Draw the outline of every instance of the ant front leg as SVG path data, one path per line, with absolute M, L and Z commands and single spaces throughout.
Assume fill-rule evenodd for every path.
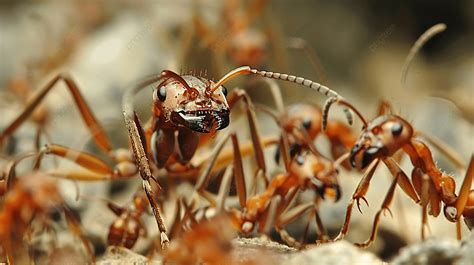
M 389 208 L 394 196 L 396 186 L 397 186 L 398 177 L 395 177 L 388 191 L 380 209 L 376 214 L 374 221 L 371 235 L 369 239 L 363 243 L 356 243 L 355 245 L 359 246 L 360 247 L 365 248 L 369 246 L 374 242 L 378 229 L 380 222 L 380 216 L 384 211 L 388 211 L 392 217 L 393 217 L 392 213 Z
M 29 117 L 31 116 L 34 111 L 45 97 L 60 80 L 64 81 L 69 91 L 73 97 L 74 101 L 96 144 L 104 153 L 109 154 L 111 147 L 108 137 L 102 127 L 97 120 L 90 108 L 86 102 L 74 80 L 66 74 L 59 74 L 42 88 L 38 92 L 31 100 L 23 111 L 4 131 L 0 133 L 0 148 L 5 139 L 14 133 L 17 128 Z
M 367 192 L 369 187 L 370 181 L 373 176 L 378 165 L 380 161 L 379 159 L 375 159 L 368 167 L 364 175 L 359 183 L 357 188 L 354 193 L 351 200 L 350 200 L 346 210 L 346 215 L 344 223 L 338 235 L 334 240 L 335 241 L 343 239 L 349 230 L 349 225 L 353 207 L 355 200 L 357 203 L 357 207 L 361 213 L 359 200 L 361 199 L 368 205 L 367 199 L 366 201 L 365 196 Z
M 34 167 L 35 169 L 39 168 L 44 154 L 56 156 L 66 159 L 80 166 L 87 170 L 54 170 L 47 172 L 54 176 L 73 180 L 88 181 L 92 181 L 111 180 L 117 178 L 125 178 L 134 176 L 138 172 L 137 168 L 132 159 L 126 150 L 118 150 L 112 153 L 111 154 L 117 164 L 114 169 L 102 160 L 94 155 L 81 151 L 72 149 L 64 146 L 53 144 L 47 144 L 41 149 Z
M 151 207 L 160 232 L 161 244 L 162 248 L 167 248 L 169 241 L 166 232 L 167 231 L 158 205 L 155 201 L 156 196 L 151 185 L 151 180 L 154 180 L 160 191 L 161 187 L 152 174 L 149 162 L 145 148 L 145 138 L 143 129 L 140 124 L 138 117 L 135 112 L 131 113 L 127 110 L 133 109 L 124 107 L 124 108 L 124 116 L 130 139 L 138 170 L 143 181 L 143 187 Z

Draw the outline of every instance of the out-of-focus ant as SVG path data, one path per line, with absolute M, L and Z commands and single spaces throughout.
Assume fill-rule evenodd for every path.
M 148 204 L 146 194 L 142 191 L 137 191 L 137 193 L 133 196 L 131 205 L 128 207 L 122 207 L 110 202 L 106 204 L 113 213 L 117 215 L 117 219 L 110 225 L 106 243 L 110 246 L 117 246 L 131 249 L 135 244 L 140 236 L 147 237 L 147 230 L 141 218 L 148 208 Z
M 264 106 L 258 105 L 257 107 L 271 116 L 277 123 L 282 130 L 282 135 L 280 141 L 282 147 L 276 150 L 275 159 L 278 164 L 282 148 L 286 151 L 283 157 L 286 165 L 289 161 L 288 152 L 293 149 L 304 148 L 311 150 L 316 155 L 320 156 L 320 153 L 314 144 L 314 140 L 321 135 L 325 135 L 329 141 L 331 152 L 333 159 L 337 159 L 346 154 L 355 142 L 356 137 L 352 132 L 351 128 L 339 121 L 328 121 L 327 127 L 325 131 L 321 131 L 322 116 L 322 110 L 314 104 L 306 103 L 299 103 L 284 107 L 282 95 L 280 90 L 276 83 L 272 80 L 265 80 L 269 87 L 274 99 L 277 111 L 276 112 Z M 348 112 L 345 112 L 350 123 L 352 118 Z M 344 161 L 342 165 L 347 168 L 350 168 L 350 165 Z
M 166 262 L 170 262 L 174 264 L 195 264 L 199 263 L 212 264 L 235 264 L 237 263 L 231 254 L 233 248 L 231 242 L 236 236 L 235 230 L 233 228 L 229 217 L 224 214 L 221 214 L 210 219 L 193 225 L 192 229 L 181 232 L 177 238 L 171 242 L 170 247 L 163 252 L 163 257 Z M 247 264 L 255 264 L 250 262 Z
M 225 69 L 225 61 L 231 61 L 233 65 L 249 65 L 253 67 L 261 67 L 267 59 L 269 40 L 271 34 L 270 29 L 266 31 L 255 26 L 255 20 L 262 16 L 268 1 L 264 0 L 253 1 L 242 10 L 239 6 L 239 0 L 225 1 L 221 7 L 222 11 L 217 24 L 221 29 L 209 26 L 198 11 L 194 12 L 193 18 L 194 30 L 196 32 L 199 44 L 212 51 L 214 63 L 217 63 L 217 69 Z M 188 33 L 183 36 L 183 43 L 188 43 L 188 50 L 192 44 L 190 41 L 186 42 L 185 40 L 190 40 Z M 189 53 L 185 48 L 184 54 Z M 199 6 L 194 9 L 199 11 Z
M 80 238 L 90 259 L 94 261 L 93 251 L 88 239 L 83 235 L 81 225 L 72 212 L 66 206 L 54 180 L 46 174 L 36 170 L 24 175 L 20 177 L 16 177 L 16 165 L 21 161 L 26 158 L 34 156 L 34 154 L 28 154 L 19 157 L 11 161 L 5 172 L 6 178 L 4 182 L 6 192 L 0 198 L 1 205 L 0 212 L 0 245 L 9 263 L 13 264 L 16 255 L 20 255 L 25 243 L 25 238 L 30 239 L 37 232 L 34 227 L 39 226 L 46 231 L 52 229 L 51 225 L 53 221 L 51 216 L 59 211 L 64 213 L 65 219 L 71 233 Z

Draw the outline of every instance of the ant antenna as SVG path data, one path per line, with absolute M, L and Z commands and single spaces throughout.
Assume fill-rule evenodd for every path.
M 337 102 L 338 104 L 342 105 L 355 112 L 356 114 L 360 119 L 363 123 L 366 128 L 367 126 L 367 122 L 358 109 L 357 109 L 351 104 L 341 97 L 329 97 L 331 98 L 327 99 L 323 108 L 323 113 L 322 124 L 323 130 L 326 130 L 328 118 L 329 111 L 331 106 L 335 103 Z
M 415 56 L 424 45 L 431 39 L 436 35 L 442 32 L 447 28 L 446 24 L 442 23 L 440 23 L 431 27 L 422 34 L 417 40 L 411 48 L 409 53 L 405 60 L 405 62 L 402 71 L 401 78 L 401 82 L 403 86 L 406 84 L 407 73 L 408 73 L 411 64 Z
M 251 68 L 248 66 L 243 66 L 233 70 L 228 73 L 217 82 L 211 92 L 212 93 L 220 86 L 227 81 L 232 78 L 244 74 L 252 74 L 259 75 L 266 78 L 278 79 L 281 80 L 299 84 L 310 88 L 318 92 L 323 94 L 328 97 L 342 98 L 338 93 L 325 86 L 311 80 L 300 77 L 295 76 L 282 73 L 278 73 L 263 71 Z M 349 124 L 353 124 L 353 119 L 352 114 L 349 109 L 345 108 L 344 111 Z

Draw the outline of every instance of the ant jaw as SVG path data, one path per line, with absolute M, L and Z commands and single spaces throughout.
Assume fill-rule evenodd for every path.
M 357 144 L 352 148 L 349 160 L 353 168 L 361 169 L 365 169 L 370 163 L 381 156 L 384 151 L 384 147 L 374 146 L 365 147 L 365 146 L 358 144 Z
M 311 177 L 311 182 L 313 185 L 318 194 L 320 195 L 323 200 L 325 200 L 328 194 L 330 198 L 334 198 L 335 202 L 339 201 L 342 196 L 342 193 L 339 185 L 337 184 L 325 184 L 315 177 L 313 177 L 312 179 Z
M 171 120 L 175 125 L 187 127 L 193 131 L 201 133 L 209 133 L 216 130 L 220 130 L 225 128 L 229 125 L 230 119 L 230 113 L 228 109 L 223 109 L 218 111 L 214 110 L 206 110 L 184 111 L 184 110 L 172 112 L 171 116 Z

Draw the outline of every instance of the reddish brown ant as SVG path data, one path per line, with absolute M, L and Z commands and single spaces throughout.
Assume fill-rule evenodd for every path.
M 236 234 L 232 227 L 229 217 L 225 215 L 220 215 L 213 218 L 194 225 L 191 230 L 182 232 L 178 238 L 171 243 L 169 248 L 164 251 L 163 256 L 165 261 L 175 264 L 196 264 L 200 263 L 211 264 L 235 264 L 235 261 L 231 254 L 232 248 L 231 240 L 235 238 Z
M 368 122 L 354 106 L 342 98 L 329 98 L 325 104 L 323 114 L 323 130 L 326 125 L 329 111 L 332 104 L 337 103 L 353 110 L 365 125 L 350 153 L 349 159 L 352 167 L 359 169 L 367 169 L 348 205 L 344 224 L 335 240 L 341 239 L 347 234 L 354 200 L 359 205 L 359 200 L 363 200 L 367 203 L 364 197 L 368 189 L 370 181 L 380 161 L 384 163 L 394 177 L 392 184 L 387 193 L 380 209 L 375 218 L 371 236 L 366 242 L 357 245 L 364 247 L 369 246 L 375 239 L 380 219 L 380 214 L 385 210 L 389 210 L 389 206 L 393 198 L 397 183 L 411 199 L 417 203 L 421 203 L 423 210 L 423 226 L 421 232 L 424 239 L 424 228 L 427 224 L 426 212 L 429 204 L 431 209 L 429 213 L 437 217 L 441 210 L 441 202 L 444 202 L 444 214 L 448 220 L 458 223 L 462 214 L 469 228 L 472 229 L 472 222 L 474 202 L 472 198 L 474 190 L 470 191 L 474 169 L 472 158 L 458 196 L 455 192 L 455 182 L 453 178 L 447 175 L 437 168 L 428 145 L 415 138 L 420 135 L 424 137 L 436 147 L 454 161 L 456 160 L 445 147 L 434 139 L 414 130 L 410 123 L 398 115 L 389 114 L 381 115 Z M 410 53 L 402 75 L 402 83 L 406 78 L 406 72 L 414 55 L 428 39 L 445 29 L 445 24 L 438 24 L 429 29 L 415 44 Z M 392 157 L 399 151 L 403 151 L 409 156 L 413 166 L 412 173 L 412 182 L 407 176 Z M 460 236 L 460 228 L 458 224 L 458 239 Z M 456 164 L 462 166 L 461 162 L 457 161 Z
M 63 211 L 68 226 L 71 232 L 81 240 L 90 258 L 94 261 L 93 251 L 89 241 L 83 234 L 80 224 L 74 215 L 65 205 L 62 196 L 60 195 L 55 182 L 52 178 L 43 173 L 38 171 L 34 171 L 21 177 L 16 177 L 15 167 L 20 161 L 33 155 L 29 154 L 20 157 L 12 161 L 7 168 L 6 174 L 5 185 L 6 192 L 1 198 L 0 223 L 0 245 L 9 263 L 13 265 L 15 256 L 21 253 L 21 249 L 23 249 L 25 237 L 30 238 L 35 231 L 32 225 L 39 224 L 46 229 L 51 229 L 51 215 L 59 210 Z
M 148 209 L 148 204 L 146 194 L 142 191 L 137 191 L 132 200 L 132 204 L 127 208 L 119 206 L 109 201 L 107 205 L 112 212 L 117 215 L 118 218 L 110 225 L 106 243 L 110 246 L 117 246 L 131 249 L 135 244 L 140 236 L 147 237 L 147 231 L 141 217 Z
M 210 27 L 201 17 L 196 11 L 193 17 L 194 30 L 196 31 L 200 44 L 206 48 L 210 49 L 214 56 L 214 61 L 217 65 L 218 69 L 225 69 L 224 61 L 228 58 L 232 63 L 232 65 L 249 65 L 253 67 L 261 67 L 267 58 L 269 39 L 272 34 L 271 29 L 264 31 L 254 26 L 254 20 L 263 13 L 268 0 L 260 0 L 251 2 L 243 11 L 239 6 L 239 0 L 233 0 L 224 2 L 219 20 L 218 27 L 222 27 L 220 30 Z M 188 53 L 187 49 L 191 48 L 191 42 L 187 41 L 188 45 L 183 53 Z M 189 36 L 183 34 L 184 40 L 190 40 Z
M 265 80 L 269 87 L 273 96 L 276 105 L 277 113 L 264 106 L 256 106 L 271 116 L 278 124 L 282 131 L 282 136 L 280 140 L 282 147 L 287 150 L 304 147 L 310 150 L 316 155 L 321 156 L 313 142 L 319 135 L 324 134 L 330 142 L 330 148 L 333 159 L 337 159 L 346 153 L 352 146 L 355 143 L 356 137 L 348 126 L 339 121 L 329 121 L 324 132 L 321 128 L 323 114 L 321 109 L 314 104 L 304 103 L 299 103 L 284 107 L 283 99 L 279 88 L 273 80 Z M 280 156 L 281 147 L 276 151 L 275 159 L 278 163 Z M 286 164 L 289 159 L 286 154 L 283 157 Z M 344 168 L 350 168 L 349 164 L 343 163 Z M 350 116 L 346 117 L 350 120 Z
M 283 227 L 304 214 L 308 210 L 312 208 L 318 222 L 318 228 L 325 238 L 325 230 L 313 203 L 306 204 L 286 212 L 286 210 L 300 190 L 313 189 L 316 193 L 316 197 L 324 199 L 331 196 L 336 201 L 340 199 L 341 193 L 337 178 L 338 172 L 337 167 L 339 162 L 335 163 L 304 149 L 294 149 L 288 167 L 288 171 L 274 176 L 264 191 L 247 199 L 247 192 L 241 154 L 237 151 L 234 152 L 234 163 L 224 174 L 217 200 L 215 201 L 204 191 L 206 180 L 200 181 L 196 187 L 197 191 L 201 194 L 220 210 L 225 209 L 225 199 L 230 187 L 232 172 L 235 177 L 235 183 L 239 199 L 241 210 L 229 209 L 233 217 L 233 222 L 237 230 L 244 235 L 250 234 L 258 224 L 258 233 L 265 234 L 273 225 L 287 243 L 295 246 L 297 241 L 287 234 Z M 230 134 L 234 151 L 240 149 L 236 134 Z

